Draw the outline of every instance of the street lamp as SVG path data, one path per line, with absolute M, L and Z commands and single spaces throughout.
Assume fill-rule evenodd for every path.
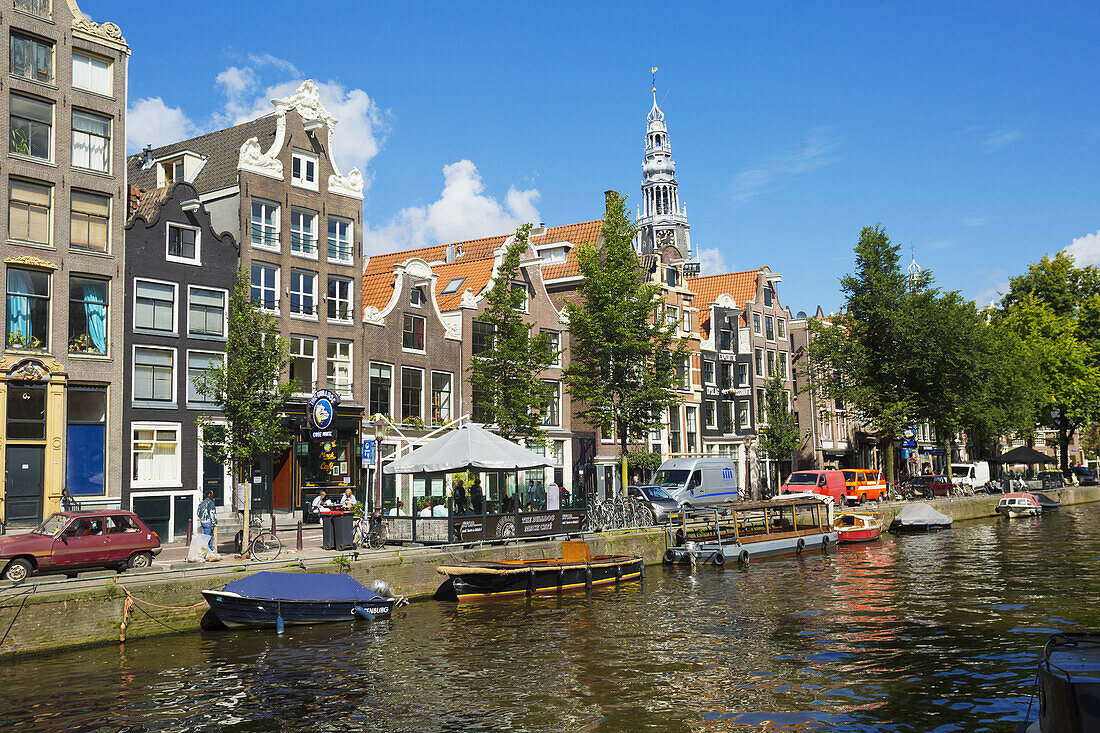
M 379 413 L 374 415 L 372 422 L 374 430 L 376 466 L 376 482 L 374 504 L 375 510 L 380 512 L 382 508 L 382 468 L 381 441 L 385 434 L 386 422 L 382 415 Z

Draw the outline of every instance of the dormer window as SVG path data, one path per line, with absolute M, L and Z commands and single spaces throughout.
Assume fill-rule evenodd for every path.
M 442 291 L 442 294 L 451 294 L 457 292 L 467 278 L 461 277 L 459 278 L 454 278 L 450 280 Z
M 666 271 L 666 281 L 669 287 L 676 287 L 678 283 L 678 273 L 675 267 L 668 267 Z
M 526 313 L 528 312 L 528 304 L 530 296 L 530 292 L 525 283 L 519 282 L 512 282 L 512 290 L 522 292 L 523 296 L 523 302 L 516 308 L 520 311 Z
M 292 185 L 313 190 L 318 190 L 317 175 L 318 160 L 316 156 L 295 150 L 292 154 Z
M 184 170 L 184 159 L 181 157 L 173 160 L 166 161 L 161 164 L 165 186 L 173 182 L 185 181 Z
M 422 288 L 418 287 L 415 287 L 410 290 L 410 304 L 415 307 L 421 307 L 424 301 L 424 292 Z

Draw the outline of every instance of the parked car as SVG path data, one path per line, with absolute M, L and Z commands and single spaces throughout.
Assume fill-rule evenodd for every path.
M 1070 470 L 1077 478 L 1079 484 L 1083 486 L 1088 485 L 1096 485 L 1098 481 L 1096 473 L 1090 468 L 1086 466 L 1072 466 Z
M 1043 470 L 1037 472 L 1036 478 L 1043 483 L 1043 488 L 1046 489 L 1060 488 L 1065 486 L 1067 482 L 1065 478 L 1060 470 Z
M 953 483 L 944 475 L 923 475 L 909 478 L 903 483 L 901 488 L 903 496 L 912 496 L 924 498 L 931 498 L 937 496 L 947 496 L 952 493 Z
M 844 476 L 846 487 L 846 496 L 849 502 L 855 502 L 862 503 L 868 500 L 880 501 L 886 493 L 886 482 L 879 470 L 867 469 L 842 469 L 841 472 Z
M 134 513 L 115 510 L 77 511 L 55 513 L 28 534 L 0 536 L 0 561 L 3 579 L 18 582 L 37 572 L 62 572 L 72 575 L 83 569 L 101 567 L 138 568 L 149 567 L 161 549 L 159 537 Z
M 628 496 L 637 499 L 650 513 L 652 521 L 656 523 L 664 523 L 679 510 L 679 505 L 665 490 L 657 486 L 629 486 L 628 491 Z
M 790 474 L 781 488 L 780 494 L 801 493 L 814 493 L 830 497 L 839 505 L 847 505 L 847 491 L 843 473 L 839 470 L 810 470 L 808 471 L 797 471 Z

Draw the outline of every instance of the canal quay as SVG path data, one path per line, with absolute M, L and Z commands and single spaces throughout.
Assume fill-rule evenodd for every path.
M 269 631 L 210 631 L 174 634 L 4 660 L 11 684 L 0 705 L 0 729 L 18 731 L 250 731 L 605 730 L 1010 731 L 1027 715 L 1039 652 L 1050 633 L 1094 629 L 1100 624 L 1100 503 L 1066 505 L 1059 512 L 1035 519 L 957 521 L 952 531 L 883 537 L 880 541 L 719 569 L 652 566 L 643 581 L 584 592 L 472 604 L 415 602 L 381 622 L 290 628 L 281 636 Z M 68 600 L 71 633 L 79 633 L 82 605 Z M 387 577 L 382 564 L 362 577 Z M 964 505 L 958 501 L 936 503 L 941 510 Z M 142 594 L 159 599 L 150 583 Z

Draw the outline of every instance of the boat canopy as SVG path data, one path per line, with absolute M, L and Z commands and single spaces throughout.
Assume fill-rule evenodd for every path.
M 272 600 L 297 601 L 356 601 L 371 602 L 381 597 L 346 574 L 318 574 L 270 572 L 264 571 L 228 584 L 224 587 L 224 591 L 235 593 L 244 597 Z
M 950 525 L 953 521 L 952 517 L 938 512 L 928 504 L 920 503 L 906 505 L 900 510 L 893 520 L 893 524 L 905 526 L 946 525 Z

